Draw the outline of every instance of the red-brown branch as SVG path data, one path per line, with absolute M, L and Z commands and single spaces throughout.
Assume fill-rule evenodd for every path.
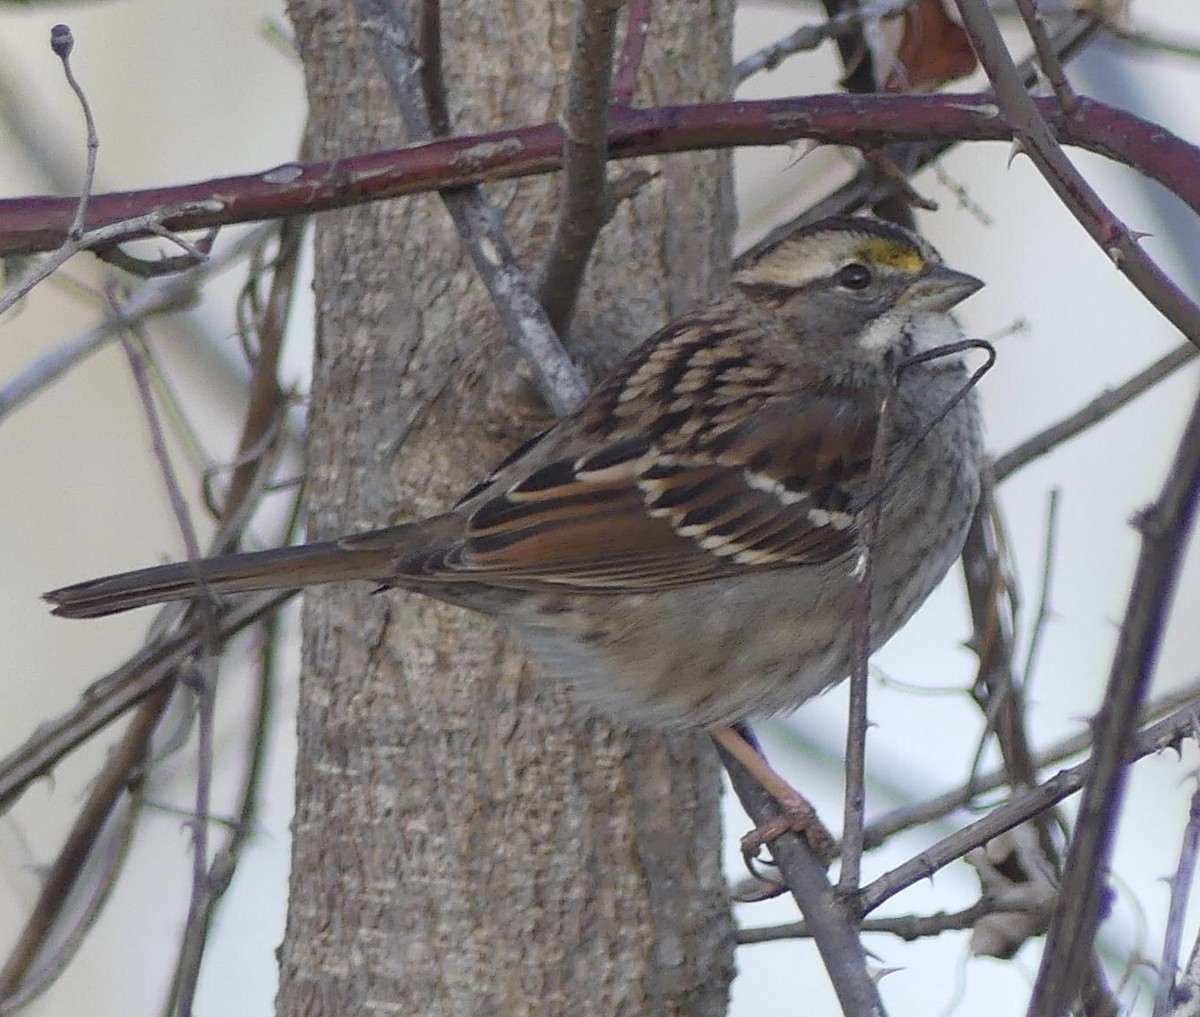
M 461 185 L 547 173 L 560 169 L 563 138 L 557 124 L 541 124 L 318 163 L 288 164 L 264 172 L 157 189 L 92 195 L 87 206 L 86 230 L 132 218 L 165 206 L 187 206 L 187 210 L 164 221 L 166 229 L 181 231 L 325 210 Z M 1013 136 L 990 94 L 895 95 L 822 95 L 818 96 L 645 109 L 613 108 L 610 112 L 610 158 L 617 159 L 698 149 L 783 144 L 803 137 L 827 144 L 878 146 L 899 141 L 950 139 L 1008 141 Z M 1094 100 L 1081 99 L 1073 118 L 1065 117 L 1055 99 L 1041 99 L 1036 105 L 1061 143 L 1087 149 L 1134 168 L 1168 188 L 1200 214 L 1200 150 L 1159 125 Z M 23 197 L 0 201 L 0 256 L 55 250 L 65 239 L 78 203 L 75 197 Z

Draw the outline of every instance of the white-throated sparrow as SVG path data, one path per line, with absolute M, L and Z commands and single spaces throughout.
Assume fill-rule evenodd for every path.
M 46 594 L 60 616 L 93 617 L 172 599 L 358 579 L 414 590 L 505 619 L 523 629 L 550 664 L 604 712 L 645 725 L 720 728 L 749 715 L 791 709 L 845 676 L 850 669 L 861 509 L 874 495 L 883 499 L 873 554 L 872 648 L 880 646 L 914 612 L 952 564 L 961 548 L 979 492 L 980 428 L 965 366 L 957 353 L 896 369 L 905 359 L 960 338 L 948 311 L 982 285 L 976 278 L 946 268 L 926 242 L 897 227 L 863 218 L 837 218 L 797 231 L 736 273 L 730 294 L 664 327 L 628 356 L 579 409 L 518 449 L 449 512 L 429 519 L 321 543 L 145 569 L 77 584 Z M 873 492 L 869 473 L 884 394 L 891 390 L 886 483 Z

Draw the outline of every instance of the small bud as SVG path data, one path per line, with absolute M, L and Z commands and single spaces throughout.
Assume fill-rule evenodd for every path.
M 59 58 L 64 60 L 70 56 L 74 43 L 73 36 L 68 24 L 58 24 L 52 27 L 50 35 L 50 43 L 52 50 Z

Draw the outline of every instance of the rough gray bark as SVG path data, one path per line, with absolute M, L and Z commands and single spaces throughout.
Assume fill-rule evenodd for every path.
M 717 765 L 707 738 L 631 734 L 573 712 L 563 691 L 528 661 L 518 639 L 479 618 L 419 597 L 346 586 L 315 590 L 307 596 L 290 911 L 281 957 L 280 1015 L 332 1015 L 374 1010 L 421 1015 L 500 1014 L 723 1014 L 732 970 L 732 926 L 718 860 Z M 439 511 L 531 431 L 535 414 L 488 304 L 437 197 L 423 197 L 321 216 L 316 233 L 318 328 L 310 427 L 310 537 Z M 726 278 L 731 219 L 727 160 L 699 154 L 649 162 L 663 174 L 625 204 L 601 238 L 581 296 L 570 347 L 595 372 L 651 331 L 721 288 Z M 561 100 L 571 5 L 561 0 L 463 0 L 443 7 L 445 62 L 455 129 L 469 130 L 552 118 Z M 314 159 L 393 145 L 403 139 L 397 116 L 346 3 L 294 0 L 289 4 L 306 70 Z M 670 103 L 722 96 L 729 86 L 730 3 L 657 2 L 636 101 Z M 532 263 L 549 237 L 558 182 L 541 180 L 494 187 L 518 251 Z

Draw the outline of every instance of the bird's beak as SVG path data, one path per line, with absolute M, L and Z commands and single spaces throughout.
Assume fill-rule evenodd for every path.
M 946 312 L 977 291 L 984 285 L 982 281 L 971 275 L 948 268 L 942 265 L 936 265 L 928 270 L 910 286 L 900 297 L 899 304 L 907 310 L 926 312 Z

